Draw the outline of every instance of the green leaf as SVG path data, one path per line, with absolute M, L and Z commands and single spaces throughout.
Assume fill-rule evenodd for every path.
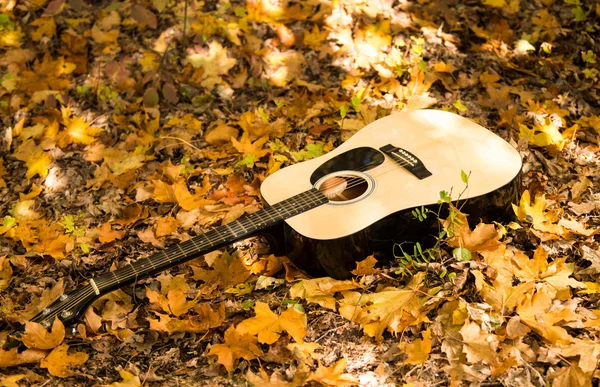
M 584 11 L 580 6 L 576 6 L 578 7 L 572 9 L 571 11 L 574 15 L 575 21 L 584 21 L 587 19 L 587 15 Z
M 3 221 L 3 225 L 7 227 L 10 227 L 16 224 L 16 219 L 10 216 L 6 216 Z
M 458 110 L 461 112 L 464 112 L 468 110 L 468 108 L 464 105 L 462 103 L 460 99 L 458 99 L 458 100 L 454 102 L 453 106 Z
M 0 14 L 0 23 L 4 24 L 10 22 L 10 19 L 8 15 L 4 14 Z
M 462 180 L 464 184 L 468 184 L 469 176 L 463 171 L 465 170 L 461 170 L 461 180 Z
M 344 105 L 343 104 L 340 108 L 340 115 L 343 120 L 346 116 L 347 112 L 347 107 Z
M 75 229 L 74 220 L 73 216 L 67 215 L 68 216 L 64 216 L 63 220 L 60 224 L 64 227 L 66 232 L 69 233 L 73 233 Z
M 351 103 L 355 110 L 356 110 L 362 101 L 361 100 L 358 96 L 353 96 L 351 99 Z
M 119 9 L 125 3 L 121 2 L 115 2 L 111 4 L 104 9 L 104 12 L 108 13 L 108 12 Z
M 452 253 L 455 258 L 459 261 L 470 261 L 472 256 L 471 255 L 470 251 L 462 247 L 459 247 L 454 249 Z
M 451 197 L 450 197 L 448 192 L 444 190 L 443 190 L 439 192 L 440 196 L 440 202 L 444 202 L 448 203 L 451 201 Z
M 581 52 L 582 57 L 584 61 L 591 64 L 595 64 L 596 62 L 596 56 L 592 50 L 589 50 L 585 53 Z
M 252 154 L 248 154 L 245 158 L 239 161 L 236 165 L 239 166 L 244 166 L 248 168 L 252 168 L 254 165 L 255 160 L 256 162 L 256 155 Z
M 247 13 L 247 11 L 245 7 L 236 7 L 234 10 L 235 15 L 238 17 L 245 17 Z
M 269 120 L 269 114 L 261 107 L 258 108 L 258 113 L 261 118 L 266 122 L 270 121 Z
M 245 300 L 241 305 L 244 309 L 248 309 L 254 307 L 255 303 L 254 301 L 250 300 Z
M 84 243 L 83 243 L 79 245 L 81 246 L 80 247 L 84 253 L 89 253 L 90 251 L 90 246 L 88 244 Z
M 322 143 L 313 143 L 306 146 L 305 150 L 298 152 L 291 152 L 292 156 L 298 161 L 307 160 L 317 157 L 321 156 L 321 155 L 325 154 Z
M 419 70 L 423 72 L 427 72 L 427 62 L 426 62 L 423 60 L 421 60 L 418 65 Z

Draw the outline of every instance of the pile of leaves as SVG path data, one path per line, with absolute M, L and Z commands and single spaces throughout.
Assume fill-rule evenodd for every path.
M 25 324 L 21 349 L 0 349 L 0 387 L 49 384 L 133 386 L 147 385 L 372 386 L 490 383 L 512 385 L 590 386 L 600 378 L 599 232 L 600 182 L 597 35 L 600 24 L 600 5 L 578 0 L 479 0 L 470 2 L 422 0 L 411 2 L 344 0 L 151 1 L 5 0 L 0 3 L 0 286 L 0 345 L 19 324 Z M 411 259 L 379 263 L 371 256 L 358 263 L 352 279 L 310 278 L 284 257 L 272 256 L 260 240 L 243 241 L 95 300 L 72 331 L 56 320 L 50 330 L 28 321 L 53 301 L 93 277 L 262 208 L 259 190 L 261 180 L 285 166 L 323 155 L 375 120 L 402 110 L 439 108 L 466 116 L 496 132 L 517 147 L 524 161 L 521 202 L 514 203 L 515 222 L 485 225 L 458 213 L 440 223 L 446 230 L 434 262 Z

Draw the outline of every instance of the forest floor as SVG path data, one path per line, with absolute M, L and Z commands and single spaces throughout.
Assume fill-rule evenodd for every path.
M 265 177 L 283 167 L 328 153 L 372 121 L 397 112 L 426 108 L 451 111 L 485 126 L 515 146 L 523 157 L 522 199 L 514 202 L 514 221 L 501 224 L 453 223 L 429 264 L 419 255 L 378 264 L 366 255 L 352 280 L 310 279 L 285 258 L 272 255 L 263 241 L 253 238 L 137 282 L 98 299 L 68 328 L 57 319 L 50 331 L 28 322 L 21 347 L 0 349 L 0 386 L 101 385 L 124 386 L 292 386 L 311 385 L 412 386 L 467 385 L 504 386 L 590 386 L 600 378 L 600 251 L 599 64 L 600 4 L 583 0 L 430 0 L 188 1 L 149 0 L 87 3 L 81 0 L 0 0 L 0 345 L 18 328 L 66 292 L 82 286 L 85 281 L 262 208 L 259 186 Z

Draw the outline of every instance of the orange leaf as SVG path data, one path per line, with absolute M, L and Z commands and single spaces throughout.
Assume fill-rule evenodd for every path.
M 19 365 L 24 364 L 37 363 L 46 356 L 47 352 L 42 350 L 32 349 L 28 349 L 24 351 L 19 352 L 17 348 L 13 348 L 5 352 L 0 346 L 0 367 L 10 367 Z
M 99 236 L 99 241 L 102 243 L 108 243 L 118 239 L 121 239 L 124 235 L 124 231 L 112 230 L 111 223 L 106 223 L 97 229 Z
M 270 310 L 268 304 L 261 302 L 257 302 L 255 308 L 256 316 L 242 321 L 235 329 L 242 334 L 246 333 L 258 336 L 259 343 L 271 344 L 278 340 L 282 331 L 287 331 L 293 337 L 296 342 L 303 342 L 302 338 L 306 335 L 307 319 L 306 314 L 298 311 L 295 307 L 289 308 L 278 316 Z
M 329 386 L 345 386 L 358 385 L 359 381 L 349 374 L 343 374 L 343 372 L 346 367 L 347 360 L 344 357 L 329 367 L 325 367 L 320 364 L 315 373 L 308 378 L 307 381 L 316 381 L 322 385 Z
M 381 273 L 381 270 L 373 268 L 377 262 L 373 254 L 362 261 L 357 262 L 357 268 L 350 273 L 357 275 L 364 275 L 377 274 Z
M 241 334 L 232 326 L 225 332 L 224 339 L 225 343 L 221 344 L 213 345 L 208 354 L 218 356 L 218 362 L 226 368 L 229 373 L 234 369 L 234 359 L 243 358 L 247 360 L 251 360 L 263 354 L 263 353 L 258 344 L 257 340 L 253 335 L 247 334 Z
M 85 353 L 81 352 L 76 352 L 73 354 L 68 354 L 69 345 L 63 343 L 62 345 L 54 349 L 46 358 L 41 360 L 40 366 L 43 368 L 47 368 L 50 374 L 58 377 L 65 378 L 75 374 L 68 368 L 71 366 L 76 366 L 85 363 L 88 359 L 89 356 Z
M 64 340 L 65 334 L 65 329 L 63 323 L 56 316 L 51 332 L 48 332 L 46 328 L 39 323 L 31 322 L 27 322 L 25 326 L 25 333 L 19 338 L 28 348 L 47 349 L 51 349 L 56 347 Z

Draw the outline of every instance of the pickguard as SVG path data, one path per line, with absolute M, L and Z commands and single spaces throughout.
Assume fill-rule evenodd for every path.
M 340 154 L 324 163 L 311 174 L 310 181 L 313 185 L 322 177 L 329 174 L 340 171 L 349 171 L 347 170 L 364 172 L 374 168 L 384 162 L 385 157 L 379 150 L 369 147 L 358 147 Z

